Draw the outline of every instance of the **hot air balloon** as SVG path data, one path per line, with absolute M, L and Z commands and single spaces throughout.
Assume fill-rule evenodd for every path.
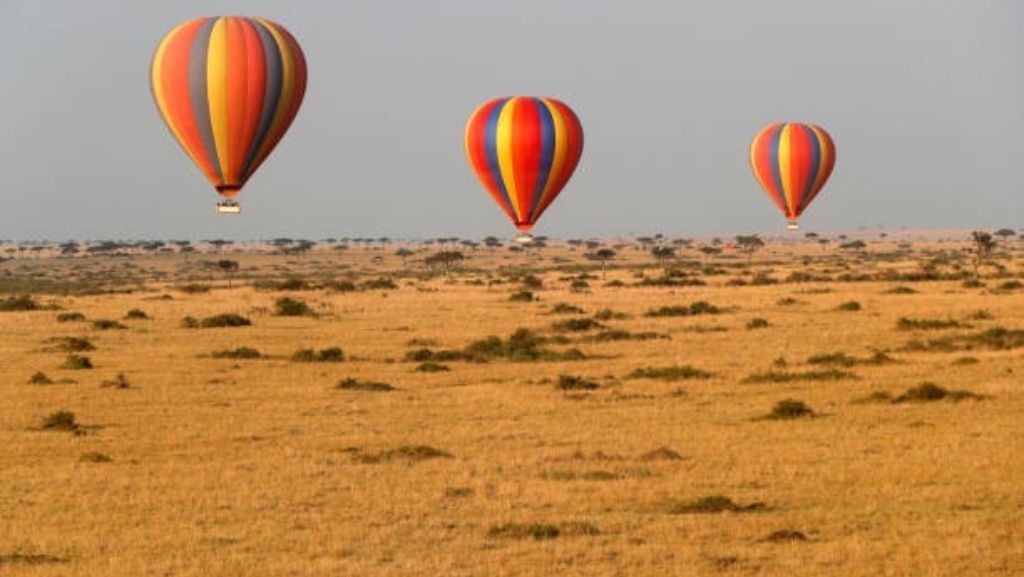
M 583 145 L 583 131 L 577 116 L 566 104 L 552 98 L 513 97 L 493 99 L 477 108 L 468 121 L 465 134 L 465 147 L 469 162 L 485 188 L 523 235 L 518 240 L 528 241 L 530 230 L 570 179 L 580 159 Z
M 750 162 L 756 178 L 788 220 L 788 229 L 799 229 L 798 218 L 824 187 L 834 167 L 836 158 L 835 147 L 831 136 L 822 128 L 813 124 L 787 123 L 776 123 L 765 128 L 753 139 L 750 150 Z
M 295 118 L 305 93 L 307 70 L 303 52 L 294 37 L 280 25 L 264 19 L 228 16 L 200 18 L 183 23 L 169 32 L 157 48 L 152 61 L 150 78 L 153 97 L 166 124 L 186 153 L 207 177 L 221 197 L 216 210 L 222 213 L 240 213 L 240 207 L 234 198 L 279 142 Z

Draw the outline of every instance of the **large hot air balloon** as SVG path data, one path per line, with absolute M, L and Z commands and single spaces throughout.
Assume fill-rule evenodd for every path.
M 156 49 L 151 66 L 151 89 L 160 113 L 174 137 L 213 185 L 223 199 L 217 206 L 218 212 L 239 213 L 240 208 L 234 198 L 279 142 L 297 114 L 306 88 L 307 70 L 303 52 L 294 37 L 280 25 L 263 18 L 232 17 L 200 18 L 183 23 L 169 32 Z
M 798 229 L 798 218 L 819 193 L 824 186 L 834 168 L 836 157 L 835 147 L 831 136 L 822 128 L 813 124 L 777 123 L 767 127 L 755 136 L 750 148 L 750 161 L 755 176 L 761 185 L 787 218 L 789 229 Z
M 558 195 L 574 172 L 582 153 L 583 131 L 577 116 L 566 104 L 552 98 L 512 97 L 491 100 L 477 108 L 468 121 L 465 136 L 465 148 L 471 166 L 486 189 L 520 231 L 528 233 L 546 209 Z

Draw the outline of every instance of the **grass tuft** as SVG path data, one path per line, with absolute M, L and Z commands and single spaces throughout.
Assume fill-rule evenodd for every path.
M 673 515 L 696 514 L 717 514 L 727 512 L 746 513 L 764 510 L 766 506 L 760 502 L 741 505 L 733 501 L 730 497 L 723 495 L 711 495 L 689 501 L 671 503 L 666 508 L 666 512 Z
M 703 379 L 712 378 L 712 374 L 689 365 L 681 365 L 683 366 L 655 367 L 638 368 L 628 374 L 626 378 L 633 379 L 649 379 L 673 382 L 684 380 Z
M 338 382 L 334 387 L 337 389 L 353 391 L 376 392 L 387 392 L 396 390 L 397 389 L 388 383 L 369 381 L 362 381 L 350 377 Z

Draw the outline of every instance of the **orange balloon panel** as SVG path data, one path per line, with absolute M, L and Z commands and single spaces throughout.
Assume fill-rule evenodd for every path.
M 306 62 L 301 49 L 292 35 L 280 25 L 264 19 L 239 17 L 210 17 L 188 21 L 172 29 L 157 47 L 151 66 L 151 88 L 159 111 L 173 135 L 222 196 L 230 198 L 236 194 L 277 145 L 295 118 L 304 96 L 307 78 Z

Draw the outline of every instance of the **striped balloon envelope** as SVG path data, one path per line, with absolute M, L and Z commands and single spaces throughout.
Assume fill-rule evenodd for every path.
M 485 188 L 519 230 L 527 234 L 565 186 L 578 164 L 583 149 L 583 131 L 577 116 L 566 104 L 552 98 L 512 97 L 491 100 L 480 106 L 470 117 L 465 132 L 465 147 L 469 162 Z
M 231 201 L 277 145 L 296 116 L 306 90 L 307 70 L 303 52 L 294 37 L 280 25 L 264 19 L 231 16 L 201 18 L 182 23 L 168 33 L 156 49 L 152 62 L 150 79 L 153 96 L 165 123 L 184 150 L 227 202 L 217 205 L 223 212 L 238 212 L 236 203 Z
M 750 161 L 756 179 L 788 219 L 790 229 L 798 229 L 798 219 L 823 188 L 832 172 L 836 159 L 835 147 L 831 136 L 822 128 L 813 124 L 785 123 L 776 123 L 765 128 L 754 137 L 750 150 Z

